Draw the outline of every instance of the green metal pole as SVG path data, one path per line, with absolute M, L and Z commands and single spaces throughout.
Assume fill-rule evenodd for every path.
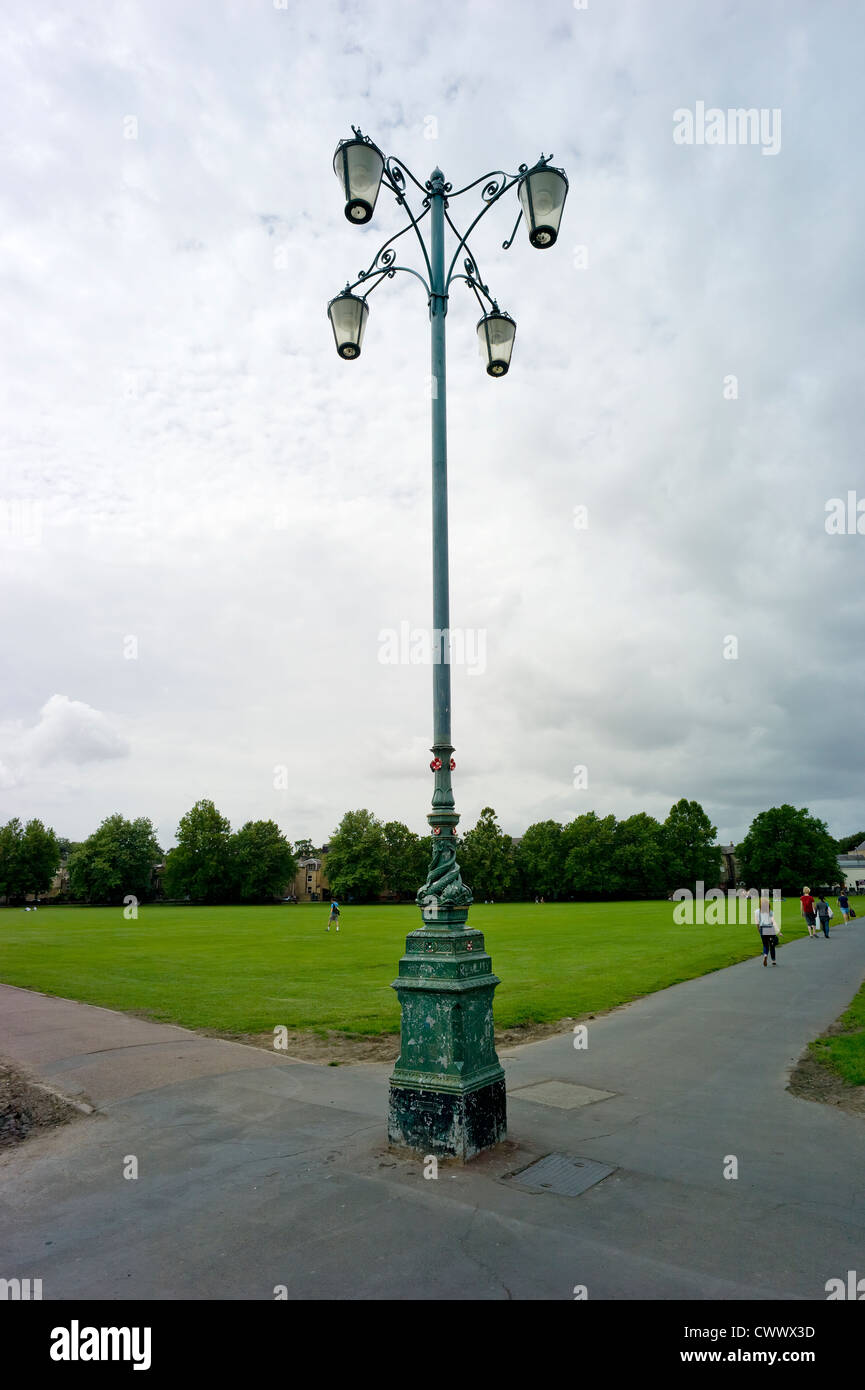
M 444 263 L 445 178 L 437 167 L 431 177 L 431 382 L 433 546 L 433 754 L 437 767 L 430 815 L 432 857 L 427 880 L 416 896 L 425 925 L 409 935 L 395 988 L 402 1008 L 402 1048 L 390 1081 L 388 1132 L 391 1144 L 417 1151 L 467 1159 L 506 1138 L 505 1076 L 495 1053 L 492 1002 L 497 980 L 481 933 L 466 926 L 472 892 L 463 884 L 456 858 L 456 827 L 458 823 L 451 780 L 451 705 L 447 501 L 446 350 L 445 320 L 447 308 Z
M 432 514 L 433 567 L 433 739 L 432 752 L 437 763 L 429 822 L 433 837 L 433 853 L 429 876 L 417 898 L 425 920 L 433 925 L 464 926 L 472 898 L 470 890 L 462 883 L 455 859 L 455 833 L 459 818 L 455 811 L 450 762 L 454 750 L 451 740 L 451 697 L 448 544 L 446 377 L 446 329 L 447 295 L 445 284 L 445 179 L 438 167 L 431 173 L 430 246 L 431 286 L 430 304 L 431 342 Z
M 454 807 L 451 781 L 451 715 L 447 487 L 446 342 L 447 300 L 444 281 L 444 207 L 443 176 L 437 168 L 432 174 L 431 236 L 432 293 L 430 299 L 431 341 L 432 505 L 433 549 L 433 726 L 434 734 L 433 753 L 442 759 L 442 770 L 436 774 L 434 805 Z

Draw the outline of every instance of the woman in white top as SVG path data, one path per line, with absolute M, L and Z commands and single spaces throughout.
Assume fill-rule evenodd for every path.
M 768 957 L 770 952 L 773 966 L 777 965 L 775 952 L 781 930 L 775 923 L 774 915 L 771 910 L 768 897 L 761 897 L 757 920 L 763 947 L 763 967 L 768 966 Z

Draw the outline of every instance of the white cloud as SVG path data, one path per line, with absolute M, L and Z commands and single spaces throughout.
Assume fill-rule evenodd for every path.
M 41 709 L 38 722 L 32 727 L 14 732 L 6 728 L 1 736 L 8 745 L 7 756 L 18 766 L 17 781 L 29 772 L 49 769 L 59 764 L 85 765 L 125 757 L 129 751 L 129 744 L 112 726 L 106 715 L 83 702 L 69 699 L 66 695 L 53 694 Z

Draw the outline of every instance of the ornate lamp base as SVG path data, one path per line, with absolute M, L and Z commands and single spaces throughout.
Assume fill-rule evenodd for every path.
M 402 1046 L 390 1083 L 388 1137 L 391 1144 L 421 1152 L 466 1160 L 506 1138 L 505 1076 L 495 1052 L 492 1003 L 497 980 L 481 932 L 464 926 L 466 909 L 439 913 L 436 927 L 424 927 L 409 934 L 394 988 L 399 995 L 402 1012 Z M 457 919 L 453 925 L 440 922 L 443 915 Z

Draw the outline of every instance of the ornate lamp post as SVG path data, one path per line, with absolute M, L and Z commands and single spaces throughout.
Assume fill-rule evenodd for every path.
M 543 156 L 533 168 L 522 164 L 517 175 L 490 172 L 454 193 L 438 167 L 423 185 L 400 160 L 385 155 L 354 126 L 352 139 L 339 142 L 333 166 L 345 194 L 347 219 L 363 224 L 372 217 L 381 183 L 391 190 L 410 221 L 383 244 L 368 269 L 327 305 L 338 354 L 346 360 L 359 358 L 369 312 L 367 300 L 374 287 L 401 271 L 416 276 L 426 290 L 431 325 L 433 556 L 433 794 L 430 814 L 432 856 L 427 880 L 416 895 L 424 925 L 409 934 L 395 985 L 402 1008 L 401 1050 L 390 1083 L 388 1134 L 391 1144 L 419 1151 L 467 1159 L 503 1140 L 506 1133 L 505 1077 L 495 1051 L 492 1003 L 497 980 L 481 932 L 466 926 L 472 891 L 462 882 L 456 858 L 456 811 L 451 777 L 452 771 L 448 554 L 445 323 L 451 283 L 463 279 L 482 308 L 477 337 L 488 375 L 499 377 L 508 372 L 516 329 L 514 319 L 501 311 L 483 283 L 467 239 L 483 215 L 517 184 L 521 211 L 504 250 L 509 248 L 525 215 L 531 244 L 540 250 L 555 244 L 568 187 L 566 175 Z M 447 213 L 452 201 L 482 184 L 483 207 L 462 236 Z M 393 242 L 412 229 L 420 246 L 426 273 L 397 264 Z M 408 202 L 408 179 L 419 192 L 422 209 L 416 216 Z M 445 223 L 458 243 L 445 269 Z M 429 250 L 420 228 L 429 216 Z M 463 271 L 454 273 L 461 252 Z

